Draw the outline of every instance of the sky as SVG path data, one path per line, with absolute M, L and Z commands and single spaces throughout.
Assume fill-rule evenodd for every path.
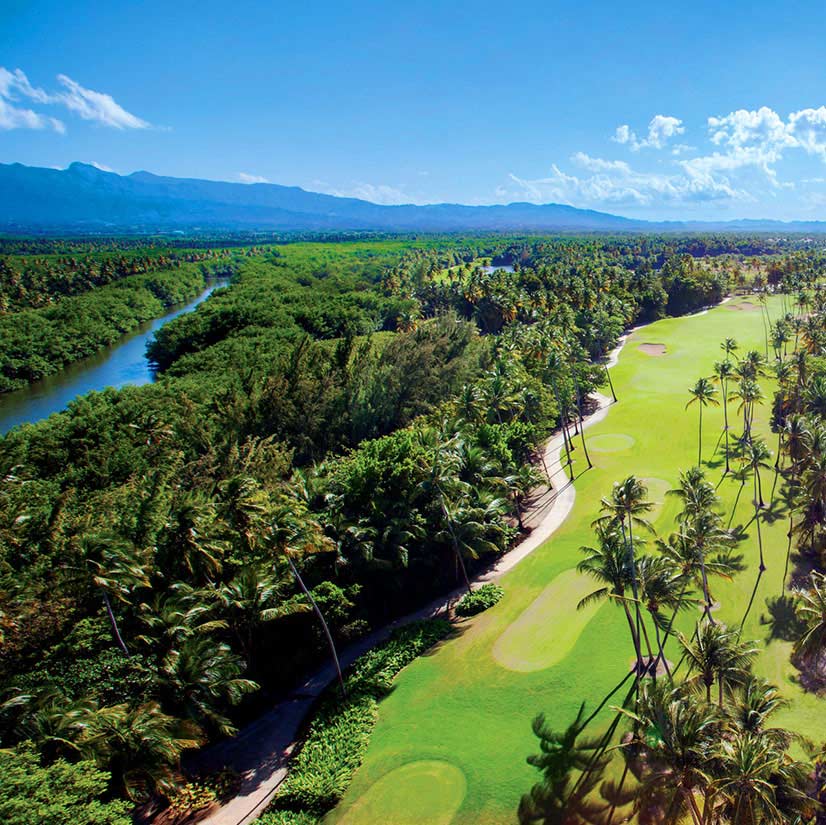
M 62 168 L 77 160 L 126 174 L 140 169 L 171 176 L 283 184 L 386 203 L 461 203 L 554 202 L 649 219 L 826 219 L 826 20 L 822 2 L 605 2 L 601 1 L 417 2 L 199 0 L 98 2 L 0 0 L 0 162 Z

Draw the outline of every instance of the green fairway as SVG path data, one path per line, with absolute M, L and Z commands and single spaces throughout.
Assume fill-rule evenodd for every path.
M 582 557 L 579 548 L 592 542 L 591 523 L 614 482 L 632 474 L 644 479 L 655 507 L 650 515 L 659 534 L 670 532 L 679 505 L 664 494 L 697 459 L 698 408 L 685 409 L 689 387 L 701 376 L 711 376 L 713 363 L 723 357 L 718 344 L 726 337 L 736 337 L 741 349 L 764 349 L 761 312 L 747 310 L 741 300 L 699 316 L 662 320 L 631 336 L 612 375 L 619 402 L 587 435 L 595 468 L 576 479 L 577 501 L 567 521 L 547 542 L 501 579 L 507 595 L 493 609 L 465 623 L 461 635 L 404 669 L 380 709 L 380 716 L 365 760 L 341 805 L 324 820 L 331 825 L 400 825 L 413 822 L 461 825 L 490 825 L 514 821 L 519 798 L 539 776 L 524 760 L 538 748 L 530 722 L 540 710 L 554 727 L 566 727 L 582 702 L 594 709 L 627 673 L 634 655 L 622 611 L 606 604 L 577 612 L 575 604 L 595 586 L 573 570 Z M 737 501 L 732 524 L 748 525 L 748 537 L 741 546 L 748 567 L 731 582 L 712 582 L 713 598 L 722 605 L 715 615 L 730 625 L 738 625 L 746 614 L 743 637 L 760 641 L 762 651 L 754 671 L 776 682 L 791 703 L 775 720 L 819 742 L 826 736 L 826 717 L 818 700 L 800 689 L 789 661 L 790 643 L 782 639 L 782 630 L 770 622 L 767 599 L 781 595 L 789 516 L 776 502 L 762 527 L 767 570 L 759 579 L 750 481 L 739 496 L 740 482 L 729 476 L 717 488 L 728 514 Z M 716 484 L 723 473 L 722 452 L 714 454 L 723 421 L 722 407 L 704 411 L 703 452 L 708 478 Z M 761 379 L 766 401 L 758 410 L 757 426 L 773 450 L 778 442 L 768 427 L 773 381 Z M 605 726 L 613 714 L 607 707 L 593 724 L 593 733 Z M 655 356 L 638 345 L 655 342 L 665 346 L 665 354 Z M 772 319 L 780 313 L 780 298 L 768 301 Z M 765 470 L 764 487 L 767 502 L 773 474 Z M 729 405 L 730 420 L 737 431 L 736 402 Z M 682 616 L 686 629 L 697 616 Z M 669 658 L 679 657 L 675 646 Z

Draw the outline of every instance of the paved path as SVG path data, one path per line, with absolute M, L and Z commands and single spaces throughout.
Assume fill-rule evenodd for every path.
M 313 704 L 336 675 L 332 665 L 326 665 L 260 718 L 243 729 L 233 738 L 203 751 L 196 756 L 199 769 L 212 772 L 228 766 L 243 778 L 238 794 L 199 820 L 199 825 L 248 825 L 263 813 L 286 775 L 288 758 L 295 748 L 300 727 Z M 474 585 L 494 580 L 513 568 L 549 538 L 568 516 L 574 504 L 576 492 L 562 465 L 563 440 L 560 433 L 545 446 L 544 460 L 554 487 L 534 497 L 523 519 L 532 530 L 519 544 L 490 567 L 472 579 Z M 388 638 L 393 629 L 413 621 L 447 613 L 465 590 L 459 588 L 446 595 L 349 645 L 340 652 L 341 665 L 346 668 L 367 651 Z M 586 428 L 603 420 L 612 399 L 595 392 L 591 397 L 597 401 L 597 409 L 584 420 Z M 618 347 L 607 357 L 606 366 L 614 366 L 627 336 L 622 336 Z

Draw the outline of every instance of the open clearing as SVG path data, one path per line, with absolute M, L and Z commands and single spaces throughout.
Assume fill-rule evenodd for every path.
M 381 703 L 379 720 L 365 761 L 341 805 L 327 817 L 327 825 L 405 825 L 411 821 L 411 806 L 427 805 L 418 772 L 400 772 L 404 765 L 435 762 L 452 764 L 468 785 L 450 820 L 445 818 L 459 796 L 455 784 L 445 794 L 444 805 L 419 816 L 419 822 L 459 825 L 490 825 L 514 821 L 518 801 L 539 775 L 524 759 L 538 748 L 530 727 L 533 716 L 542 710 L 555 728 L 569 724 L 583 699 L 592 710 L 625 675 L 632 652 L 622 612 L 606 604 L 591 615 L 576 612 L 576 601 L 592 587 L 573 570 L 581 557 L 579 547 L 593 543 L 591 523 L 599 514 L 600 498 L 609 494 L 612 484 L 632 473 L 647 480 L 650 499 L 658 504 L 651 515 L 660 534 L 670 531 L 678 505 L 664 491 L 675 485 L 679 471 L 693 465 L 697 449 L 697 412 L 685 409 L 689 388 L 701 375 L 710 376 L 723 338 L 736 337 L 741 350 L 764 347 L 760 312 L 731 312 L 728 304 L 701 316 L 662 320 L 630 336 L 612 375 L 620 403 L 610 408 L 606 419 L 587 432 L 595 468 L 576 479 L 576 500 L 570 516 L 554 536 L 501 579 L 507 594 L 497 606 L 466 624 L 463 634 L 409 666 L 398 678 L 393 692 Z M 786 547 L 786 519 L 780 516 L 763 524 L 767 571 L 758 579 L 756 539 L 753 524 L 742 547 L 749 567 L 731 582 L 714 582 L 712 597 L 722 605 L 715 616 L 730 624 L 739 623 L 751 599 L 743 638 L 759 640 L 763 649 L 754 671 L 778 684 L 791 705 L 777 715 L 777 724 L 803 732 L 815 742 L 826 738 L 826 715 L 821 702 L 798 686 L 789 658 L 791 643 L 773 637 L 765 600 L 780 594 Z M 715 484 L 723 474 L 722 455 L 713 455 L 723 421 L 722 407 L 705 410 L 703 448 L 708 476 Z M 735 501 L 740 483 L 729 477 L 717 489 L 729 512 Z M 653 358 L 638 349 L 639 342 L 653 338 L 667 347 L 668 358 Z M 752 508 L 747 489 L 738 501 L 733 524 L 748 524 Z M 768 427 L 769 404 L 758 409 L 758 427 L 771 447 L 777 444 Z M 594 721 L 594 733 L 608 722 L 612 712 L 607 709 Z M 780 313 L 780 299 L 768 300 L 772 319 Z M 771 380 L 760 381 L 768 400 L 774 390 Z M 686 630 L 696 617 L 687 612 L 682 618 Z M 675 648 L 669 647 L 669 660 L 679 658 Z

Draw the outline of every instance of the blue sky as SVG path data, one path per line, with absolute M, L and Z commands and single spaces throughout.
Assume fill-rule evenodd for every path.
M 60 167 L 81 159 L 125 174 L 143 168 L 160 174 L 240 181 L 265 180 L 388 203 L 552 201 L 646 218 L 826 218 L 826 19 L 821 2 L 725 2 L 485 2 L 230 2 L 94 2 L 0 0 L 0 161 Z

